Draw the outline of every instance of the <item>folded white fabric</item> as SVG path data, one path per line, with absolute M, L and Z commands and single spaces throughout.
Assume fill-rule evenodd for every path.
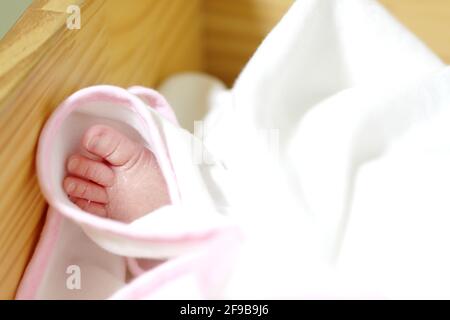
M 446 214 L 450 208 L 450 131 L 450 72 L 439 59 L 374 1 L 366 0 L 298 0 L 256 52 L 230 92 L 215 93 L 215 104 L 206 117 L 201 131 L 206 146 L 227 169 L 228 212 L 245 228 L 248 236 L 225 295 L 229 297 L 352 297 L 423 298 L 450 297 L 449 275 L 450 257 L 448 250 L 450 221 Z

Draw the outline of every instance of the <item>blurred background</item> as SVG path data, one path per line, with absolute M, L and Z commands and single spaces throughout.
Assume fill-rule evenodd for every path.
M 0 3 L 0 40 L 12 26 L 20 16 L 32 2 L 32 0 L 5 0 Z

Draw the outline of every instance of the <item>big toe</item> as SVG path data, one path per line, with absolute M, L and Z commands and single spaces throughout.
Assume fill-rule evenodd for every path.
M 88 129 L 84 135 L 82 142 L 82 144 L 87 151 L 102 158 L 111 164 L 117 166 L 121 166 L 125 165 L 138 156 L 142 146 L 140 146 L 135 142 L 131 140 L 123 134 L 108 126 L 102 125 L 95 125 Z

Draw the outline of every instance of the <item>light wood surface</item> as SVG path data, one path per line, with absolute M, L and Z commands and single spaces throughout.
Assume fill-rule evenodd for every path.
M 34 156 L 38 135 L 45 121 L 54 108 L 71 93 L 83 87 L 96 84 L 107 83 L 126 87 L 135 84 L 153 86 L 168 75 L 182 71 L 201 70 L 218 76 L 230 85 L 262 39 L 289 7 L 292 0 L 65 0 L 36 0 L 4 39 L 0 41 L 0 188 L 0 298 L 12 298 L 21 276 L 39 235 L 46 206 L 38 187 L 34 169 Z M 450 63 L 450 0 L 381 0 L 384 4 L 446 61 Z M 82 8 L 81 30 L 68 30 L 65 26 L 67 16 L 66 9 L 69 4 L 78 4 Z
M 243 0 L 239 1 L 235 0 L 228 1 L 224 0 L 205 0 L 204 42 L 205 68 L 208 73 L 217 75 L 230 86 L 234 80 L 266 35 L 281 18 L 292 3 L 292 0 Z

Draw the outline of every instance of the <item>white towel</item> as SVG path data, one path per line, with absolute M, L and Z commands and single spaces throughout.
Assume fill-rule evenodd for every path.
M 304 0 L 295 2 L 287 14 L 265 40 L 247 65 L 231 90 L 211 90 L 198 99 L 212 103 L 203 123 L 197 125 L 207 148 L 227 170 L 226 179 L 218 178 L 226 195 L 227 212 L 245 228 L 248 238 L 224 295 L 231 298 L 310 297 L 352 298 L 371 297 L 402 298 L 450 298 L 450 252 L 446 249 L 450 242 L 450 111 L 450 72 L 439 59 L 373 0 Z M 171 90 L 164 92 L 175 109 L 190 108 L 190 104 L 183 105 L 173 92 L 177 82 L 175 77 L 171 82 Z

